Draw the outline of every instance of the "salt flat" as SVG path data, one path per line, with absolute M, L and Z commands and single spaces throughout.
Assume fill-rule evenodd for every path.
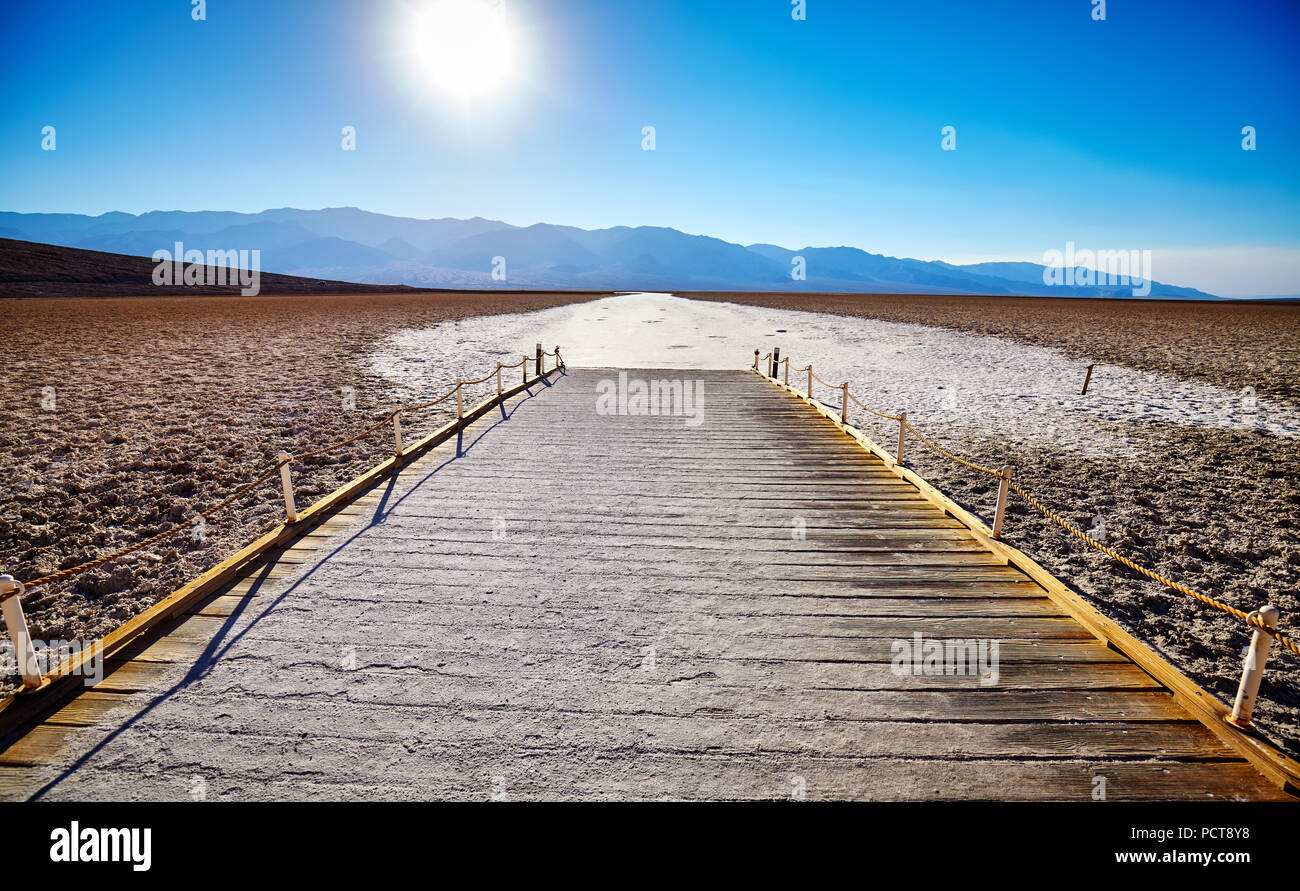
M 678 369 L 737 368 L 752 364 L 755 347 L 766 353 L 777 345 L 796 367 L 812 363 L 818 376 L 838 384 L 847 379 L 853 394 L 882 411 L 906 410 L 921 429 L 972 432 L 1083 454 L 1141 458 L 1146 452 L 1145 436 L 1098 428 L 1098 422 L 1152 422 L 1228 430 L 1262 430 L 1290 438 L 1300 437 L 1300 407 L 1290 400 L 1264 397 L 1168 375 L 1109 365 L 1096 369 L 1087 396 L 1080 395 L 1086 364 L 1059 350 L 949 329 L 815 313 L 690 300 L 665 294 L 635 293 L 526 313 L 464 319 L 396 332 L 385 339 L 370 360 L 372 371 L 415 394 L 432 392 L 444 385 L 443 362 L 462 363 L 467 352 L 487 366 L 519 345 L 542 341 L 548 350 L 559 343 L 569 365 L 593 367 L 639 366 Z M 819 397 L 832 402 L 837 394 L 819 386 Z

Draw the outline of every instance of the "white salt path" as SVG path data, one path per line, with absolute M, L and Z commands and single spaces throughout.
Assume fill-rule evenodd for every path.
M 1127 429 L 1097 422 L 1149 422 L 1209 428 L 1268 431 L 1286 437 L 1300 436 L 1300 407 L 1294 401 L 1262 397 L 1180 377 L 1109 365 L 1096 368 L 1087 396 L 1078 395 L 1088 362 L 1055 349 L 936 327 L 684 299 L 666 294 L 635 293 L 528 313 L 473 318 L 394 333 L 372 358 L 372 370 L 408 390 L 413 398 L 445 388 L 447 366 L 490 367 L 497 359 L 542 340 L 548 350 L 559 344 L 570 367 L 742 368 L 752 364 L 755 347 L 766 353 L 778 345 L 797 367 L 813 362 L 816 374 L 833 383 L 849 380 L 851 391 L 867 404 L 885 411 L 906 410 L 920 429 L 951 435 L 983 434 L 1059 452 L 1140 459 L 1150 447 L 1141 427 Z M 818 397 L 835 403 L 838 394 L 819 386 Z

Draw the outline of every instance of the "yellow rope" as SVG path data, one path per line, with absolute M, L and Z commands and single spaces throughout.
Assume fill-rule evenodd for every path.
M 1143 567 L 1094 539 L 1075 525 L 1056 514 L 1026 492 L 1013 481 L 1008 486 L 1038 511 L 1054 523 L 1095 549 L 1134 571 L 1171 589 L 1244 621 L 1252 626 L 1266 631 L 1273 636 L 1287 649 L 1300 656 L 1300 650 L 1294 642 L 1276 630 L 1266 628 L 1262 619 L 1223 603 L 1213 598 L 1195 591 L 1156 572 Z
M 1269 629 L 1257 614 L 1244 612 L 1191 589 L 1137 563 L 1095 540 L 1076 526 L 1053 512 L 1026 492 L 1016 482 L 1009 482 L 1009 488 L 1051 521 L 1098 551 L 1134 571 L 1175 591 L 1244 621 L 1252 627 L 1260 629 L 1271 635 L 1285 648 L 1296 655 L 1300 655 L 1300 646 L 1276 629 Z M 972 469 L 997 477 L 1002 476 L 999 471 L 967 460 L 940 447 L 905 420 L 903 426 L 930 448 L 953 461 Z M 850 393 L 849 398 L 861 408 L 877 416 L 892 420 L 903 420 L 900 416 L 880 412 L 865 405 Z M 814 378 L 827 386 L 833 386 L 814 374 Z M 793 370 L 806 372 L 811 366 Z
M 208 518 L 274 476 L 287 463 L 306 460 L 345 447 L 369 436 L 392 421 L 400 413 L 419 410 L 439 404 L 454 395 L 461 385 L 482 383 L 495 375 L 495 371 L 477 381 L 464 382 L 438 399 L 412 406 L 402 406 L 393 410 L 380 421 L 350 438 L 313 451 L 293 455 L 287 460 L 278 461 L 270 470 L 254 481 L 244 486 L 214 506 L 198 514 L 196 518 Z M 175 524 L 154 535 L 114 552 L 66 569 L 45 575 L 24 584 L 25 589 L 31 590 L 43 585 L 53 584 L 114 561 L 143 548 L 163 540 L 191 527 L 192 521 L 188 524 Z M 527 358 L 513 365 L 499 365 L 501 369 L 518 367 L 526 362 Z M 555 351 L 546 355 L 558 355 L 558 345 Z
M 880 412 L 866 405 L 860 401 L 850 392 L 849 399 L 861 408 L 879 417 L 896 421 L 900 420 L 899 416 Z
M 474 385 L 485 382 L 495 376 L 495 370 L 482 378 L 470 381 L 460 381 L 461 385 Z
M 967 467 L 995 476 L 1001 476 L 998 471 L 966 460 L 942 448 L 930 440 L 908 422 L 904 422 L 907 429 L 917 436 L 922 442 L 937 452 Z
M 110 562 L 135 551 L 165 539 L 186 528 L 190 528 L 189 524 L 177 524 L 155 535 L 120 550 L 112 554 L 102 556 L 74 567 L 46 575 L 24 584 L 27 590 L 61 581 Z M 281 461 L 265 474 L 237 491 L 218 504 L 199 514 L 198 517 L 206 519 L 275 475 L 286 462 Z

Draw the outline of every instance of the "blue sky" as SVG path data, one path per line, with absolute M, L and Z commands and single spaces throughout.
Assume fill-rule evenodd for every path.
M 1243 2 L 1108 0 L 1105 21 L 1092 20 L 1093 0 L 913 1 L 807 0 L 805 22 L 792 19 L 790 0 L 504 0 L 517 51 L 513 73 L 493 91 L 466 102 L 432 83 L 410 22 L 424 0 L 268 2 L 208 0 L 206 21 L 192 21 L 188 0 L 6 4 L 0 47 L 6 111 L 0 126 L 0 210 L 83 212 L 341 206 L 419 217 L 484 216 L 518 224 L 663 225 L 744 243 L 763 241 L 794 247 L 847 244 L 887 254 L 964 262 L 987 259 L 1040 259 L 1052 248 L 1154 250 L 1154 278 L 1232 295 L 1300 293 L 1300 6 L 1290 0 Z M 41 127 L 57 127 L 57 151 L 41 151 Z M 340 149 L 342 126 L 357 127 L 357 151 Z M 957 151 L 940 150 L 944 126 L 956 127 Z M 1257 128 L 1257 151 L 1242 151 L 1241 129 Z M 656 151 L 641 150 L 644 126 L 656 127 Z

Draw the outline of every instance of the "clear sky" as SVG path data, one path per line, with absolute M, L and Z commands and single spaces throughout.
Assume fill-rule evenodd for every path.
M 1093 20 L 1093 0 L 806 0 L 806 21 L 794 20 L 791 0 L 503 0 L 509 37 L 450 45 L 418 17 L 433 0 L 208 0 L 205 21 L 193 21 L 189 0 L 5 3 L 0 40 L 5 112 L 0 121 L 0 210 L 82 212 L 342 206 L 417 217 L 482 216 L 518 224 L 663 225 L 743 243 L 770 242 L 794 248 L 846 244 L 885 254 L 962 262 L 1041 258 L 1052 248 L 1154 250 L 1153 278 L 1233 296 L 1300 292 L 1300 7 L 1294 0 L 1107 0 L 1105 21 Z M 447 66 L 504 73 L 472 96 Z M 56 127 L 56 151 L 41 151 L 42 127 Z M 342 127 L 356 126 L 356 151 L 341 150 Z M 956 127 L 956 151 L 941 150 L 943 127 Z M 1256 151 L 1242 150 L 1244 126 L 1256 127 Z M 655 126 L 655 151 L 642 150 L 645 126 Z

